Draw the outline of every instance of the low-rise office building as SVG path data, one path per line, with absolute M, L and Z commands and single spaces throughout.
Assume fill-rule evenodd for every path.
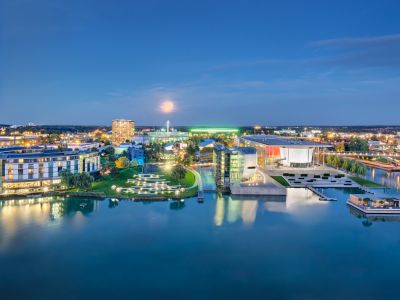
M 100 160 L 98 152 L 84 151 L 76 151 L 68 150 L 64 151 L 52 150 L 48 150 L 40 148 L 29 148 L 16 147 L 0 149 L 0 195 L 21 195 L 45 192 L 61 188 L 61 170 L 68 170 L 72 173 L 78 173 L 85 172 L 94 173 L 100 170 Z

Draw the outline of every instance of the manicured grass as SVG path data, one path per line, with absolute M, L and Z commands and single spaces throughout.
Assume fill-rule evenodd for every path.
M 135 197 L 135 194 L 127 193 L 119 193 L 111 188 L 114 184 L 115 186 L 124 188 L 128 187 L 132 187 L 132 184 L 127 184 L 127 179 L 132 179 L 134 174 L 139 174 L 142 168 L 129 168 L 121 170 L 116 174 L 103 176 L 92 184 L 92 188 L 88 190 L 88 192 L 103 193 L 108 196 L 113 197 Z M 192 172 L 188 171 L 184 179 L 182 179 L 180 184 L 187 189 L 179 195 L 183 198 L 187 197 L 191 197 L 197 194 L 197 187 L 191 188 L 195 182 L 195 176 Z M 175 179 L 170 172 L 161 172 L 158 174 L 163 174 L 165 179 L 169 180 L 171 185 L 178 185 L 178 180 Z M 149 195 L 149 197 L 154 196 L 162 196 L 171 197 L 175 195 L 172 193 L 167 194 L 153 195 Z
M 173 185 L 178 185 L 179 183 L 184 187 L 192 187 L 195 182 L 195 175 L 190 171 L 188 169 L 185 176 L 186 177 L 179 181 L 175 178 L 173 177 L 171 172 L 165 171 L 160 171 L 159 174 L 164 175 L 164 178 L 168 180 Z
M 288 182 L 281 176 L 271 176 L 271 177 L 282 185 L 286 187 L 289 187 L 290 186 Z
M 92 188 L 88 191 L 95 192 L 102 192 L 110 196 L 117 196 L 120 194 L 111 188 L 114 185 L 121 187 L 128 187 L 127 183 L 127 179 L 133 178 L 133 175 L 138 174 L 141 168 L 128 168 L 126 169 L 120 170 L 118 174 L 113 175 L 109 175 L 103 176 L 92 184 Z
M 368 187 L 381 187 L 383 186 L 379 184 L 365 179 L 360 177 L 354 176 L 350 177 L 348 177 L 357 183 L 363 186 Z

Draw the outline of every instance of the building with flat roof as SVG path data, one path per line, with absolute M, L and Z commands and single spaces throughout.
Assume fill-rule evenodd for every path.
M 223 137 L 230 136 L 237 136 L 239 133 L 239 129 L 237 128 L 214 127 L 198 127 L 196 128 L 191 128 L 189 131 L 191 136 L 193 136 L 205 138 L 212 136 L 225 136 Z
M 114 146 L 118 146 L 123 143 L 130 142 L 134 135 L 135 123 L 131 120 L 117 119 L 112 121 L 112 143 Z
M 0 149 L 0 195 L 20 195 L 45 192 L 61 188 L 61 170 L 68 170 L 72 173 L 77 173 L 86 172 L 93 173 L 100 170 L 100 160 L 98 152 L 86 151 L 75 151 L 69 150 L 63 151 L 38 148 L 30 148 L 14 147 L 8 148 Z
M 150 143 L 161 143 L 161 144 L 173 142 L 180 142 L 185 141 L 189 139 L 189 135 L 187 132 L 177 131 L 153 131 L 147 133 Z
M 281 165 L 287 167 L 297 167 L 299 168 L 312 166 L 315 161 L 314 156 L 315 152 L 319 152 L 322 149 L 332 147 L 331 145 L 323 144 L 297 139 L 287 138 L 271 135 L 250 135 L 240 137 L 240 143 L 246 146 L 255 147 L 257 150 L 257 157 L 258 165 L 262 167 L 266 167 L 274 165 Z

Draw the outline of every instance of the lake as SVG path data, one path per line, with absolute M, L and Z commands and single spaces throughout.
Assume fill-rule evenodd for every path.
M 400 225 L 398 218 L 365 218 L 345 204 L 348 194 L 356 191 L 340 189 L 324 189 L 328 196 L 338 198 L 337 202 L 323 202 L 306 189 L 289 189 L 287 198 L 233 198 L 206 192 L 204 204 L 190 198 L 183 203 L 171 202 L 143 202 L 121 201 L 116 205 L 107 200 L 39 198 L 30 200 L 0 201 L 0 286 L 2 299 L 76 299 L 80 298 L 193 299 L 282 298 L 286 299 L 347 298 L 398 298 L 397 284 L 400 265 Z

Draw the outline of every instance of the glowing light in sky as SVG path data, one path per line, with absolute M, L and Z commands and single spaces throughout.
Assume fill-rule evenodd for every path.
M 167 100 L 163 102 L 162 103 L 160 107 L 162 112 L 167 114 L 173 112 L 175 107 L 174 103 L 170 100 Z

